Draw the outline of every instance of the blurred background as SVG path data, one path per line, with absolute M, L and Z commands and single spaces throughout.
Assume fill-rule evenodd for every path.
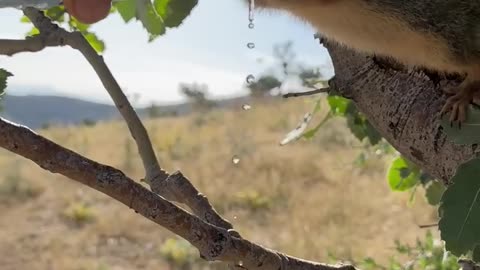
M 248 10 L 241 0 L 200 1 L 179 28 L 169 29 L 166 34 L 151 42 L 138 21 L 125 24 L 117 13 L 91 27 L 105 43 L 104 58 L 144 121 L 161 164 L 168 171 L 181 170 L 210 200 L 221 214 L 232 222 L 243 236 L 261 245 L 310 260 L 335 262 L 336 258 L 365 263 L 369 269 L 383 269 L 379 265 L 402 265 L 418 255 L 403 244 L 419 245 L 417 238 L 429 245 L 429 252 L 442 260 L 441 248 L 435 250 L 426 230 L 418 225 L 436 223 L 438 211 L 425 200 L 424 191 L 392 192 L 386 179 L 387 168 L 397 154 L 385 141 L 379 141 L 373 146 L 370 139 L 359 140 L 347 118 L 332 114 L 334 104 L 324 96 L 283 99 L 280 94 L 303 91 L 324 85 L 333 73 L 328 53 L 314 38 L 315 31 L 303 22 L 279 12 L 256 12 L 254 29 L 248 29 Z M 0 154 L 0 269 L 227 269 L 224 264 L 203 262 L 189 244 L 104 195 L 63 177 L 46 172 L 31 162 L 2 150 Z M 143 178 L 142 167 L 134 143 L 96 75 L 80 54 L 68 48 L 49 48 L 39 53 L 0 57 L 0 65 L 14 74 L 0 103 L 2 116 L 30 127 L 58 143 L 92 159 L 119 168 L 135 179 Z M 1 38 L 23 38 L 32 25 L 20 23 L 21 12 L 13 9 L 2 9 L 0 16 Z M 306 113 L 313 117 L 311 127 L 329 119 L 311 134 L 280 147 L 281 141 L 292 137 L 290 132 L 300 125 Z M 254 76 L 253 82 L 246 83 L 249 74 Z

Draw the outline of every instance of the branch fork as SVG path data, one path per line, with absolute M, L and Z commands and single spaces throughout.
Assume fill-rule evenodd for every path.
M 356 270 L 352 265 L 330 265 L 307 261 L 264 248 L 241 237 L 231 224 L 217 213 L 204 195 L 199 192 L 181 172 L 168 173 L 162 169 L 154 152 L 147 131 L 102 57 L 98 55 L 80 32 L 69 32 L 55 24 L 40 11 L 29 6 L 23 10 L 25 14 L 39 31 L 38 35 L 21 40 L 0 39 L 0 55 L 12 56 L 24 52 L 37 52 L 49 47 L 68 46 L 80 52 L 93 68 L 125 121 L 136 143 L 145 171 L 145 180 L 150 186 L 150 190 L 128 177 L 121 171 L 110 166 L 98 163 L 59 145 L 43 137 L 26 127 L 15 124 L 0 118 L 0 147 L 31 160 L 42 168 L 51 172 L 61 174 L 110 196 L 134 210 L 138 213 L 187 240 L 199 250 L 201 257 L 207 260 L 215 260 L 233 263 L 244 269 L 257 270 Z M 183 203 L 188 206 L 193 213 L 189 213 L 171 202 Z

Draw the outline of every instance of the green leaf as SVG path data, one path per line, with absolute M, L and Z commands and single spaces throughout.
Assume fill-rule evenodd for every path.
M 329 96 L 328 95 L 327 100 L 330 106 L 332 113 L 337 116 L 344 116 L 346 113 L 351 101 L 345 98 L 338 96 Z
M 354 103 L 348 105 L 346 116 L 347 120 L 347 125 L 352 133 L 361 141 L 367 137 L 371 145 L 375 145 L 381 141 L 382 137 L 377 131 L 369 122 L 365 117 L 354 108 Z
M 165 15 L 160 15 L 164 18 L 165 26 L 172 28 L 174 27 L 178 27 L 190 13 L 193 8 L 198 4 L 198 0 L 154 0 L 155 6 L 157 9 L 157 2 L 167 2 L 168 4 Z
M 419 180 L 419 172 L 417 168 L 410 165 L 406 160 L 401 157 L 397 157 L 397 158 L 393 160 L 387 173 L 387 179 L 390 187 L 392 191 L 404 191 L 410 189 L 416 185 Z
M 77 30 L 83 33 L 88 31 L 88 30 L 90 26 L 89 24 L 85 24 L 78 21 L 76 18 L 72 17 L 71 17 L 68 23 L 72 29 L 73 30 Z
M 162 18 L 166 18 L 167 17 L 169 12 L 172 12 L 170 11 L 169 10 L 169 3 L 172 1 L 170 0 L 154 0 L 153 4 L 156 11 Z
M 23 15 L 20 20 L 21 23 L 31 23 L 30 19 L 26 16 L 24 15 Z
M 348 115 L 347 118 L 347 125 L 355 137 L 361 141 L 367 136 L 364 127 L 364 122 L 362 118 L 357 114 L 353 115 Z
M 135 18 L 136 12 L 136 0 L 122 0 L 124 1 L 119 1 L 115 3 L 115 6 L 122 18 L 125 22 L 129 22 L 131 19 Z
M 0 68 L 0 95 L 3 95 L 5 90 L 7 86 L 7 81 L 8 77 L 14 76 L 13 75 L 13 74 L 4 69 Z
M 163 19 L 159 15 L 154 8 L 150 1 L 137 1 L 137 17 L 142 23 L 142 24 L 149 34 L 149 41 L 153 40 L 157 37 L 165 33 L 165 27 Z
M 449 119 L 449 115 L 443 116 L 441 120 L 441 125 L 444 131 L 449 139 L 456 144 L 475 144 L 480 143 L 480 108 L 470 105 L 467 111 L 467 117 L 466 121 L 462 123 L 461 127 L 455 124 L 451 125 Z
M 331 112 L 336 116 L 341 116 L 345 117 L 347 121 L 347 125 L 356 138 L 357 138 L 361 141 L 366 138 L 370 141 L 371 145 L 376 145 L 381 141 L 382 137 L 366 118 L 366 117 L 357 110 L 355 104 L 349 100 L 342 97 L 336 96 L 329 96 L 327 99 L 331 109 Z
M 45 11 L 45 15 L 54 21 L 60 22 L 64 22 L 64 15 L 66 11 L 65 12 L 64 6 L 55 6 Z
M 365 123 L 365 131 L 366 135 L 369 140 L 371 145 L 375 145 L 379 143 L 381 141 L 382 137 L 378 131 L 374 128 L 368 120 L 366 120 Z
M 439 212 L 441 218 L 439 222 L 439 228 L 441 232 L 441 239 L 445 241 L 446 245 L 446 249 L 455 255 L 459 256 L 473 250 L 480 242 L 480 158 L 475 158 L 459 166 L 454 176 L 451 180 L 453 183 L 444 193 L 442 197 Z
M 40 32 L 38 28 L 34 27 L 27 33 L 26 32 L 26 36 L 30 36 L 28 37 L 34 36 L 40 34 Z
M 94 48 L 97 53 L 101 53 L 102 52 L 105 50 L 105 45 L 103 41 L 99 39 L 98 38 L 95 34 L 91 32 L 88 32 L 84 34 L 85 39 L 89 42 L 90 45 Z
M 171 28 L 179 26 L 197 4 L 199 0 L 153 0 L 153 4 L 151 0 L 122 0 L 115 3 L 115 8 L 119 13 L 125 22 L 128 22 L 134 18 L 141 21 L 142 24 L 149 34 L 149 41 L 153 40 L 157 37 L 165 33 L 167 27 Z
M 428 186 L 426 187 L 425 194 L 427 201 L 429 204 L 434 206 L 439 204 L 441 200 L 441 198 L 444 193 L 446 189 L 444 185 L 437 181 L 430 181 Z

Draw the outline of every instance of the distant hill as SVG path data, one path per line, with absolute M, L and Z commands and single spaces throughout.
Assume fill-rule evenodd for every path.
M 113 106 L 97 103 L 71 98 L 56 96 L 39 96 L 35 95 L 19 96 L 5 95 L 0 103 L 3 110 L 0 114 L 10 120 L 34 128 L 38 128 L 45 124 L 63 124 L 61 125 L 77 124 L 87 119 L 93 121 L 108 120 L 120 116 Z
M 25 125 L 31 128 L 39 128 L 46 124 L 63 125 L 73 125 L 81 123 L 85 121 L 106 121 L 115 119 L 120 117 L 116 108 L 112 105 L 98 103 L 72 98 L 59 96 L 45 95 L 29 95 L 21 96 L 7 95 L 1 98 L 0 105 L 2 109 L 0 115 L 14 122 Z M 157 114 L 162 115 L 183 115 L 192 111 L 188 103 L 157 106 Z M 216 101 L 219 107 L 228 107 L 248 101 L 248 97 L 241 97 Z M 148 115 L 148 108 L 139 108 L 137 111 L 141 117 Z

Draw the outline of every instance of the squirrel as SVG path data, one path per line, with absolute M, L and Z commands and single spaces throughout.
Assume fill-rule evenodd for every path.
M 424 68 L 442 73 L 459 74 L 467 75 L 462 83 L 455 87 L 443 89 L 449 96 L 441 111 L 441 115 L 450 112 L 450 123 L 456 122 L 460 124 L 466 120 L 466 112 L 470 103 L 480 103 L 480 0 L 255 0 L 255 7 L 286 11 L 292 15 L 305 21 L 311 25 L 325 37 L 358 51 L 372 55 L 389 57 L 406 66 Z

